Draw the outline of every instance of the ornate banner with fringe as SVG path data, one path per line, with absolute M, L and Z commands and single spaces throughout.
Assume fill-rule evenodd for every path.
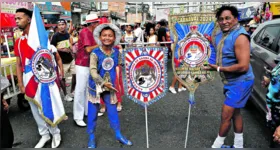
M 147 106 L 153 103 L 161 98 L 165 95 L 167 88 L 167 54 L 168 50 L 164 47 L 131 47 L 133 48 L 128 48 L 124 51 L 123 56 L 123 61 L 125 65 L 125 74 L 124 78 L 125 78 L 124 82 L 126 94 L 130 99 L 139 104 L 143 106 Z
M 189 101 L 191 105 L 195 103 L 194 97 L 194 93 L 200 83 L 202 83 L 213 80 L 214 77 L 211 71 L 204 70 L 204 66 L 208 66 L 208 63 L 215 64 L 215 51 L 213 45 L 209 42 L 212 33 L 215 28 L 215 22 L 214 24 L 215 15 L 212 13 L 189 13 L 191 14 L 186 14 L 170 15 L 171 25 L 171 30 L 174 36 L 174 43 L 172 47 L 173 51 L 173 64 L 172 62 L 173 70 L 175 75 L 181 83 L 187 87 L 189 91 Z
M 46 122 L 53 127 L 60 123 L 62 120 L 66 120 L 67 118 L 61 97 L 59 91 L 59 89 L 55 81 L 57 78 L 57 74 L 56 70 L 57 66 L 50 43 L 48 37 L 47 33 L 43 24 L 39 9 L 36 4 L 35 6 L 34 4 L 33 15 L 30 26 L 30 31 L 26 40 L 26 36 L 23 36 L 17 40 L 18 45 L 16 47 L 18 48 L 20 59 L 24 62 L 23 82 L 25 89 L 25 98 L 29 101 L 33 103 L 38 107 L 39 113 Z

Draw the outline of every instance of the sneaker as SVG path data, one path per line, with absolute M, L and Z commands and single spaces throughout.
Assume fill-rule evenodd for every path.
M 174 87 L 169 87 L 169 91 L 174 94 L 176 94 L 177 93 Z
M 71 97 L 67 94 L 64 99 L 64 100 L 69 102 L 73 101 L 73 98 Z
M 81 127 L 83 127 L 87 126 L 85 122 L 82 120 L 75 120 L 76 124 Z
M 44 134 L 36 145 L 35 148 L 43 148 L 46 143 L 51 139 L 49 134 L 45 135 Z
M 122 105 L 118 105 L 117 107 L 117 111 L 120 112 L 122 109 Z
M 186 91 L 186 88 L 182 87 L 183 88 L 178 88 L 178 92 Z
M 51 146 L 52 148 L 56 148 L 60 145 L 61 141 L 61 135 L 60 134 L 57 134 L 53 135 L 52 143 Z
M 99 112 L 98 113 L 98 117 L 105 115 L 103 114 L 105 113 Z

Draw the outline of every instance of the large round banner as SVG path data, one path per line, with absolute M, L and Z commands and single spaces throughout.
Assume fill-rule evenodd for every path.
M 152 104 L 154 102 L 164 96 L 167 89 L 167 74 L 166 69 L 167 49 L 163 47 L 145 47 L 141 48 L 137 47 L 133 47 L 125 50 L 123 55 L 123 59 L 125 64 L 125 88 L 127 96 L 132 100 L 143 106 Z
M 55 68 L 56 64 L 53 54 L 49 51 L 51 50 L 44 49 L 40 49 L 42 50 L 38 50 L 34 55 L 32 59 L 32 70 L 34 74 L 38 80 L 39 82 L 44 83 L 49 83 L 53 82 L 56 78 L 57 76 Z

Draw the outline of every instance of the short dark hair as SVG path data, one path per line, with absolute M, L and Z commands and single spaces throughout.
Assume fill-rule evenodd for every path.
M 223 11 L 227 10 L 231 11 L 231 14 L 236 18 L 238 18 L 238 9 L 234 6 L 223 5 L 223 6 L 217 9 L 216 12 L 216 19 L 218 19 L 222 13 Z
M 165 19 L 161 19 L 159 22 L 160 25 L 162 26 L 166 26 L 166 20 Z
M 29 17 L 32 18 L 32 11 L 29 10 L 25 8 L 18 8 L 16 11 L 16 13 L 20 12 L 23 13 Z
M 111 30 L 113 32 L 114 36 L 116 36 L 115 33 L 115 32 L 111 27 L 107 26 L 108 27 L 104 27 L 101 31 L 99 36 L 101 36 L 101 33 L 105 30 Z

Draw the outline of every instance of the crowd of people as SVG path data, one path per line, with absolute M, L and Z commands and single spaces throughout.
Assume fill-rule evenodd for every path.
M 101 21 L 96 14 L 89 14 L 86 18 L 86 23 L 79 27 L 73 27 L 71 23 L 67 31 L 67 22 L 60 18 L 57 23 L 57 27 L 48 29 L 51 50 L 58 66 L 56 70 L 58 76 L 55 82 L 58 87 L 63 91 L 65 101 L 69 102 L 74 100 L 73 107 L 73 119 L 78 126 L 83 127 L 87 126 L 88 140 L 88 148 L 96 148 L 96 139 L 95 134 L 97 118 L 107 111 L 110 125 L 114 132 L 116 140 L 125 145 L 132 145 L 131 141 L 121 134 L 120 120 L 117 112 L 122 110 L 122 97 L 124 93 L 122 78 L 122 68 L 121 53 L 125 47 L 134 45 L 136 46 L 141 45 L 141 42 L 149 42 L 148 46 L 163 46 L 168 47 L 170 52 L 169 57 L 171 57 L 171 53 L 170 44 L 163 44 L 158 42 L 170 41 L 170 33 L 168 28 L 168 24 L 164 19 L 157 23 L 147 22 L 143 27 L 138 19 L 134 24 L 129 24 L 124 27 L 119 27 L 106 21 Z M 216 18 L 221 30 L 215 36 L 215 41 L 210 41 L 214 46 L 218 56 L 223 56 L 224 53 L 231 54 L 223 57 L 218 57 L 216 64 L 211 64 L 204 69 L 216 71 L 221 75 L 224 86 L 225 101 L 222 107 L 220 129 L 217 137 L 213 143 L 212 148 L 243 148 L 243 121 L 240 109 L 244 107 L 251 93 L 254 80 L 254 76 L 250 62 L 250 37 L 248 31 L 238 23 L 238 12 L 236 8 L 231 6 L 223 6 L 216 11 Z M 26 9 L 22 8 L 16 11 L 16 21 L 17 25 L 23 32 L 22 37 L 18 39 L 15 45 L 15 55 L 17 58 L 17 67 L 18 85 L 22 93 L 27 94 L 34 91 L 26 87 L 28 83 L 25 83 L 28 61 L 32 58 L 25 52 L 30 48 L 27 43 L 27 39 L 30 29 L 30 25 L 32 16 L 32 12 Z M 51 138 L 50 133 L 52 136 L 52 148 L 56 148 L 60 145 L 62 138 L 57 124 L 50 125 L 49 121 L 43 116 L 33 101 L 29 101 L 33 116 L 37 124 L 39 133 L 42 137 L 34 148 L 42 148 Z M 280 139 L 279 105 L 280 101 L 276 94 L 270 93 L 280 89 L 274 85 L 278 83 L 276 77 L 278 77 L 278 66 L 272 75 L 271 80 L 265 79 L 265 86 L 269 83 L 268 102 L 267 100 L 270 116 L 269 121 L 273 126 L 272 130 L 273 134 L 272 142 L 275 147 L 279 147 Z M 234 125 L 234 145 L 224 145 L 224 141 L 230 129 L 232 123 Z M 67 73 L 71 74 L 71 89 L 69 94 L 66 89 L 67 86 L 65 77 Z M 169 90 L 175 95 L 176 91 L 174 87 L 177 79 L 174 77 Z M 2 98 L 2 113 L 6 113 L 7 105 Z M 186 90 L 180 82 L 178 92 Z M 61 102 L 61 98 L 54 98 L 55 101 Z M 119 44 L 121 42 L 128 44 L 124 46 Z M 87 124 L 84 120 L 85 115 L 87 116 Z M 1 127 L 1 137 L 4 137 L 3 132 Z M 5 134 L 11 134 L 9 131 Z M 106 66 L 102 64 L 106 62 Z M 63 108 L 57 108 L 63 110 Z

